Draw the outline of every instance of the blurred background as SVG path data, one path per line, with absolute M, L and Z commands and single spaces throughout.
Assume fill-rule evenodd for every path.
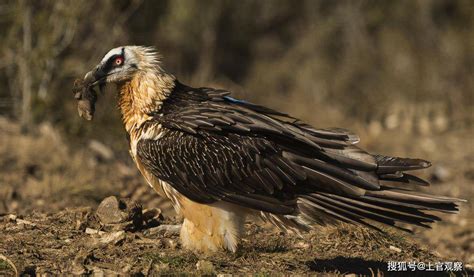
M 112 194 L 131 197 L 151 206 L 167 206 L 145 185 L 128 156 L 128 147 L 116 104 L 116 93 L 108 92 L 99 96 L 95 121 L 87 123 L 79 118 L 71 90 L 73 81 L 95 66 L 109 49 L 128 44 L 155 46 L 162 55 L 165 68 L 189 85 L 227 88 L 236 96 L 288 113 L 318 127 L 341 127 L 353 130 L 362 137 L 361 145 L 371 151 L 394 155 L 422 157 L 434 162 L 434 166 L 421 175 L 433 182 L 432 192 L 473 200 L 474 164 L 474 110 L 474 2 L 470 0 L 339 1 L 243 0 L 172 0 L 146 1 L 142 0 L 56 1 L 0 0 L 0 213 L 52 212 L 68 207 L 97 204 L 104 197 Z M 472 201 L 462 207 L 462 215 L 446 217 L 446 223 L 437 224 L 434 230 L 420 232 L 420 239 L 446 255 L 462 256 L 463 260 L 474 262 L 474 210 Z

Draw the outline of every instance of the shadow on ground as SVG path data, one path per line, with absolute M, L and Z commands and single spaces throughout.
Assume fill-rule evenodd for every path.
M 361 258 L 351 258 L 339 256 L 339 257 L 328 259 L 316 259 L 307 263 L 307 265 L 312 271 L 321 272 L 334 271 L 338 271 L 342 273 L 353 273 L 357 274 L 370 275 L 379 271 L 385 272 L 387 268 L 387 264 L 383 262 L 370 260 L 365 260 Z

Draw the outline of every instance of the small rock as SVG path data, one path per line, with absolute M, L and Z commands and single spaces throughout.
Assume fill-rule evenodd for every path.
M 90 235 L 97 234 L 101 235 L 104 234 L 104 233 L 105 232 L 94 229 L 90 228 L 86 228 L 85 231 L 85 233 Z
M 398 253 L 400 253 L 403 251 L 399 248 L 391 245 L 389 247 L 390 250 Z
M 204 260 L 199 260 L 196 264 L 196 266 L 197 270 L 204 274 L 210 274 L 214 273 L 215 269 L 213 265 L 210 261 Z
M 128 218 L 127 214 L 122 211 L 125 207 L 120 207 L 120 204 L 118 200 L 115 196 L 111 196 L 104 199 L 100 204 L 98 208 L 96 213 L 101 223 L 105 224 L 109 224 L 125 222 Z
M 108 228 L 114 230 L 124 229 L 124 230 L 141 228 L 143 223 L 142 212 L 142 207 L 137 203 L 129 199 L 118 199 L 114 196 L 111 196 L 104 199 L 99 206 L 96 212 L 96 214 L 102 224 L 106 226 L 113 227 L 112 225 L 121 224 L 116 228 Z
M 17 218 L 17 216 L 13 214 L 9 214 L 6 218 L 11 222 L 15 222 Z

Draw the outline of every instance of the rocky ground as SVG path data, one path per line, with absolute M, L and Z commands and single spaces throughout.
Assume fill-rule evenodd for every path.
M 433 182 L 430 192 L 468 199 L 468 203 L 462 205 L 460 215 L 443 215 L 443 221 L 426 230 L 416 229 L 414 236 L 390 230 L 383 234 L 355 226 L 320 227 L 302 237 L 282 233 L 257 221 L 249 221 L 241 248 L 236 254 L 222 253 L 211 256 L 197 255 L 181 249 L 176 231 L 180 220 L 175 218 L 168 202 L 161 200 L 146 186 L 129 161 L 120 159 L 101 142 L 88 142 L 72 151 L 68 144 L 50 125 L 41 125 L 33 134 L 23 135 L 16 124 L 0 117 L 0 275 L 63 273 L 86 274 L 125 274 L 140 275 L 182 273 L 200 274 L 247 273 L 262 275 L 277 273 L 303 274 L 322 273 L 330 275 L 344 274 L 385 275 L 391 276 L 394 272 L 387 272 L 389 261 L 450 262 L 463 262 L 464 270 L 458 274 L 473 275 L 474 253 L 474 215 L 473 211 L 474 151 L 471 140 L 473 132 L 469 130 L 442 134 L 437 136 L 418 136 L 415 140 L 403 141 L 396 131 L 379 138 L 363 137 L 364 146 L 375 152 L 391 153 L 395 155 L 429 157 L 435 165 L 421 175 Z
M 141 275 L 179 273 L 219 274 L 224 273 L 250 273 L 260 274 L 283 273 L 314 273 L 318 272 L 331 273 L 381 274 L 387 271 L 387 261 L 408 261 L 415 260 L 434 263 L 443 259 L 406 236 L 391 232 L 386 235 L 363 228 L 346 225 L 322 228 L 300 238 L 294 235 L 285 235 L 275 230 L 264 228 L 258 224 L 247 224 L 247 231 L 241 250 L 234 254 L 223 253 L 213 256 L 196 255 L 180 248 L 176 231 L 176 223 L 165 220 L 157 209 L 144 210 L 138 205 L 129 201 L 119 201 L 114 197 L 108 197 L 95 212 L 91 207 L 69 209 L 53 214 L 34 213 L 26 216 L 4 215 L 0 224 L 0 229 L 3 238 L 0 242 L 0 248 L 6 254 L 0 267 L 0 273 L 41 274 L 49 273 L 98 274 L 126 274 Z

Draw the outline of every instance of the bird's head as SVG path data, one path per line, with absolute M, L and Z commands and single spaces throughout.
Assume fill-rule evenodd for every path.
M 84 84 L 90 87 L 99 85 L 102 88 L 110 83 L 118 84 L 132 79 L 138 73 L 153 70 L 161 70 L 159 63 L 158 55 L 154 49 L 150 47 L 136 46 L 121 46 L 110 50 L 102 59 L 98 65 L 92 70 L 87 73 L 84 78 Z
M 78 101 L 79 116 L 85 115 L 86 119 L 91 120 L 95 109 L 96 95 L 94 87 L 98 86 L 102 92 L 109 84 L 114 84 L 120 93 L 118 104 L 120 108 L 128 131 L 134 123 L 130 119 L 144 118 L 143 116 L 159 109 L 162 102 L 168 97 L 175 85 L 175 77 L 171 74 L 165 72 L 160 65 L 160 61 L 158 53 L 152 47 L 134 46 L 122 46 L 110 50 L 102 59 L 97 66 L 86 74 L 83 80 L 74 85 L 73 90 Z

